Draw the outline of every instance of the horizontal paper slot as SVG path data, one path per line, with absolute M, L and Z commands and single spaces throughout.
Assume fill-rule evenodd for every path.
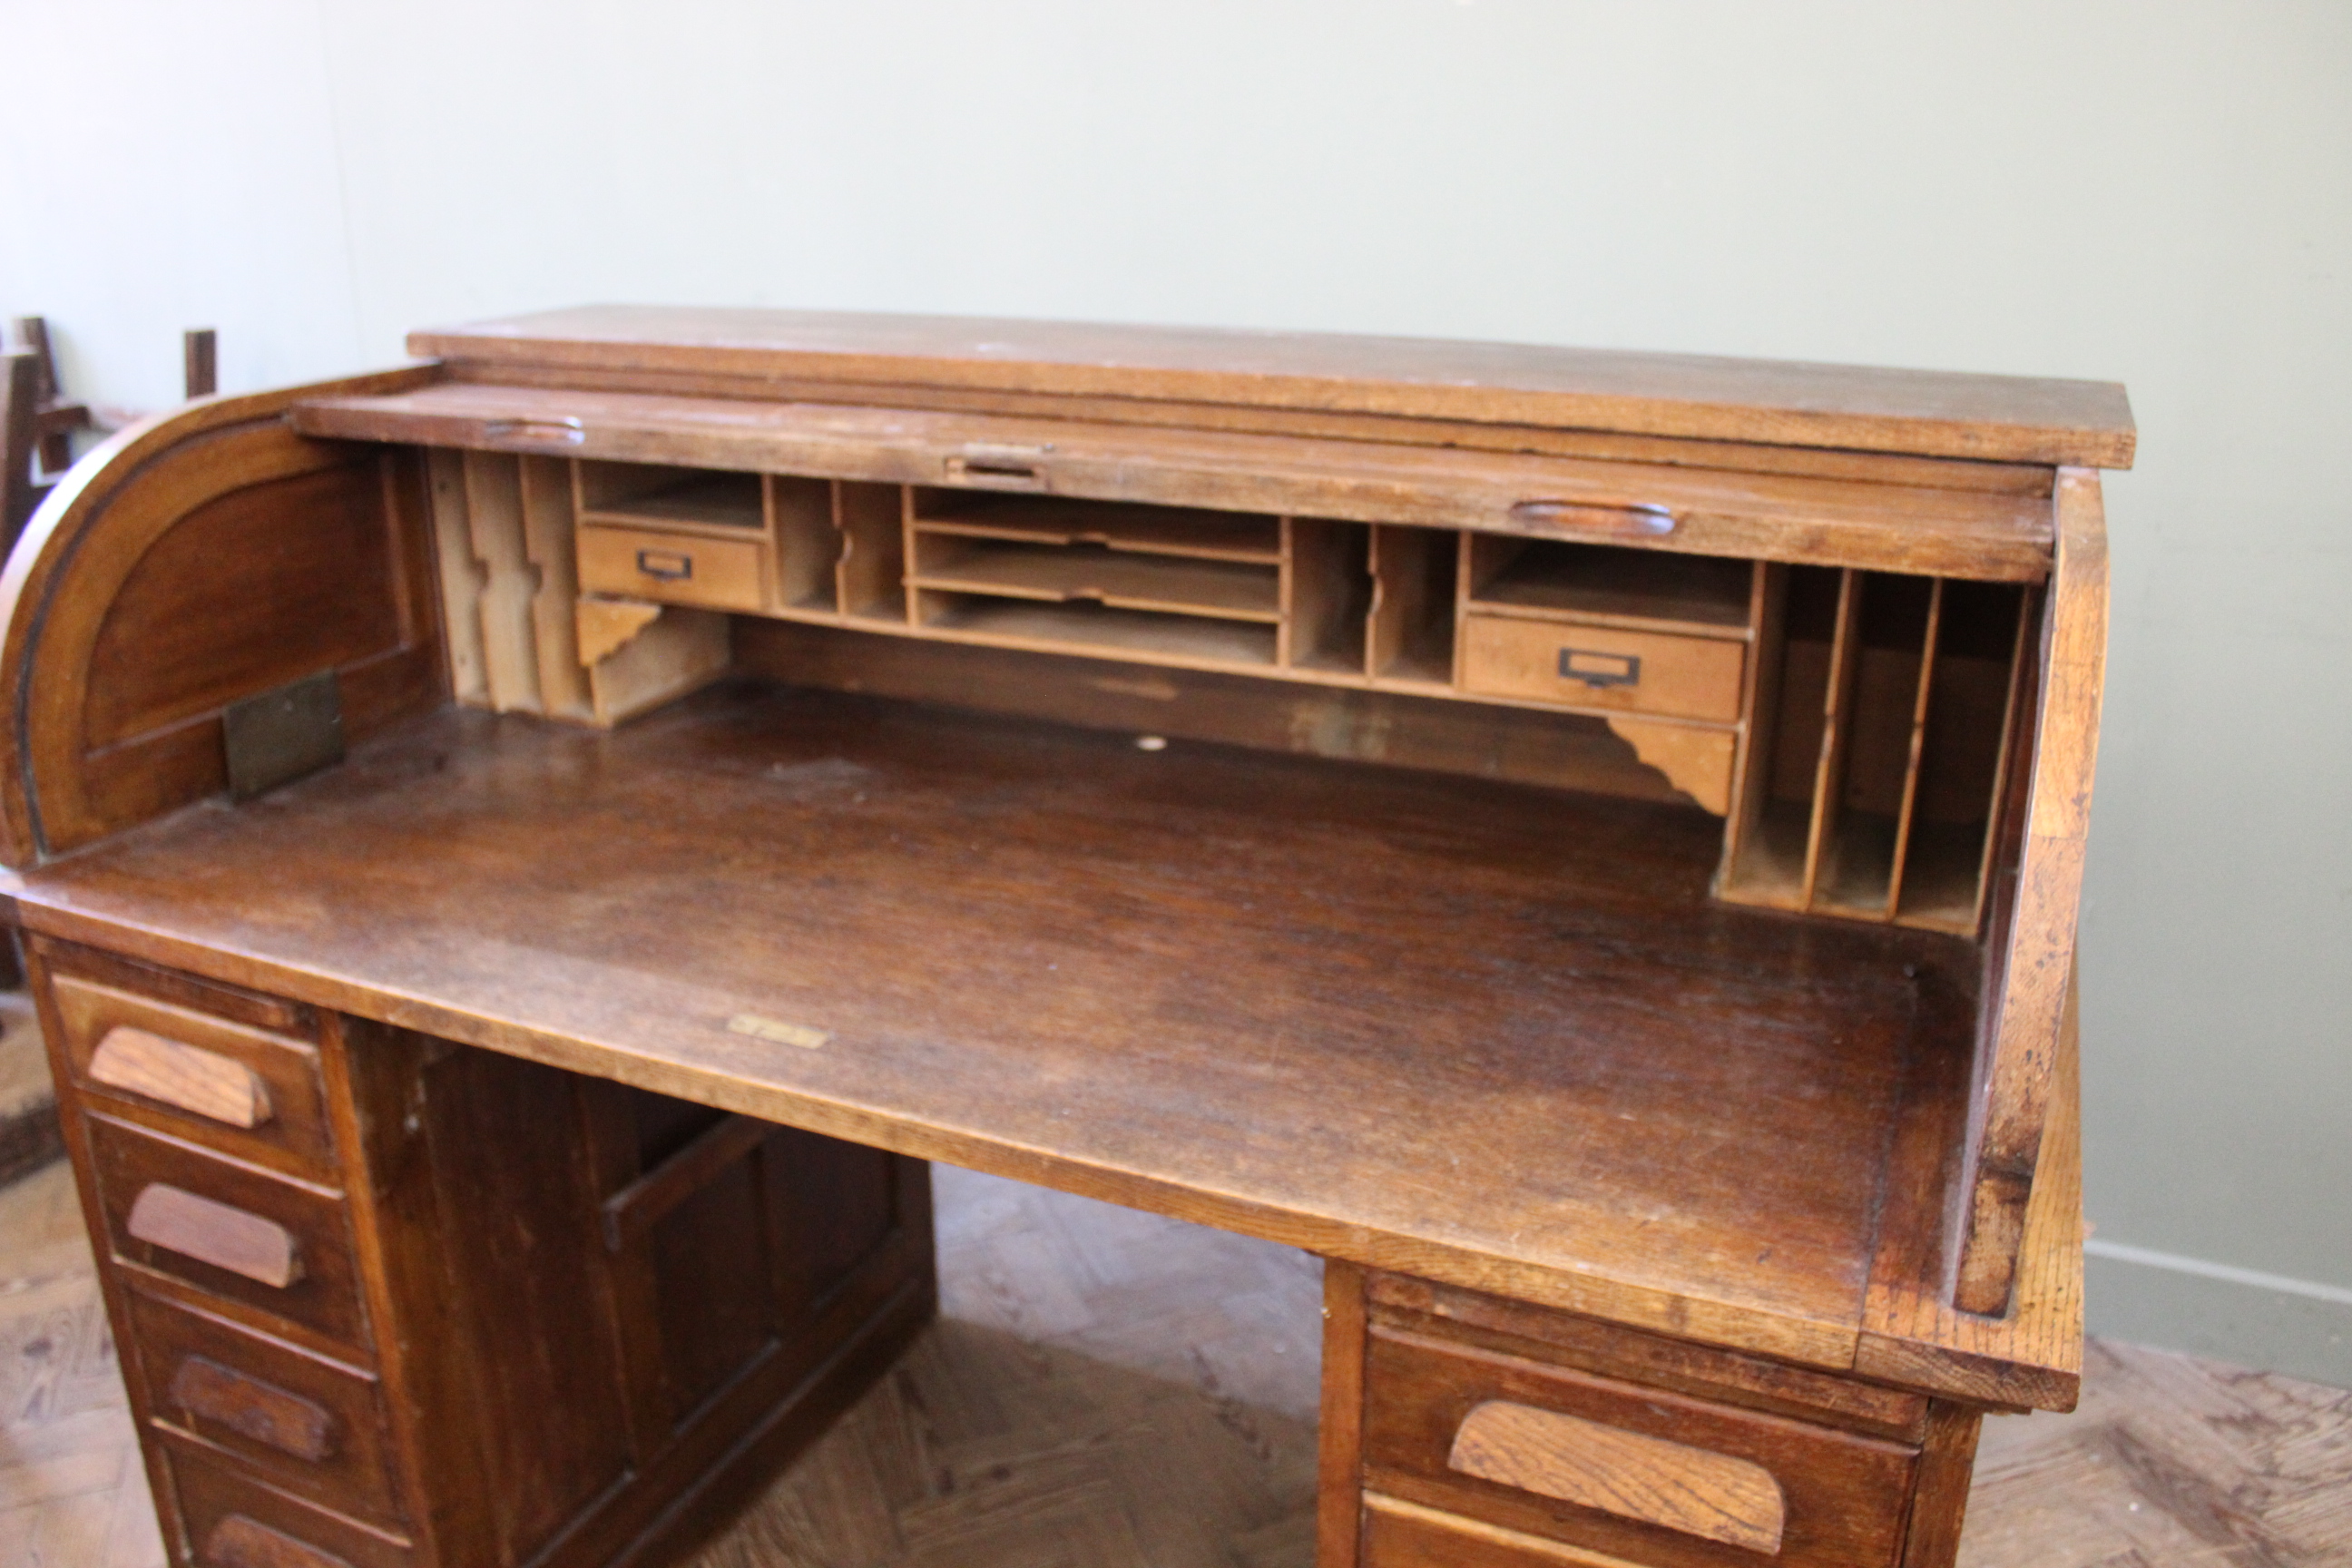
M 1273 625 L 1112 608 L 1086 603 L 1047 604 L 926 591 L 919 595 L 921 626 L 944 636 L 963 636 L 1020 647 L 1053 647 L 1126 658 L 1158 658 L 1186 664 L 1273 667 L 1276 654 L 1276 629 Z
M 1471 605 L 1527 616 L 1691 631 L 1698 635 L 1745 634 L 1748 625 L 1755 567 L 1749 562 L 1638 549 L 1487 536 L 1473 536 Z
M 1144 504 L 1107 503 L 1069 499 L 986 496 L 919 489 L 915 493 L 914 526 L 918 531 L 960 534 L 1055 545 L 1093 544 L 1118 551 L 1276 564 L 1281 560 L 1280 520 L 1267 515 Z
M 1276 568 L 1226 561 L 1140 554 L 1094 544 L 1035 544 L 1001 539 L 918 534 L 918 558 L 909 579 L 916 586 L 1052 601 L 1093 599 L 1113 608 L 1169 611 L 1272 624 L 1280 619 L 1279 580 Z

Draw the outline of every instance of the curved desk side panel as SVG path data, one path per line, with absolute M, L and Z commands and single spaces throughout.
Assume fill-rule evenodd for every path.
M 296 400 L 327 392 L 389 393 L 424 384 L 438 374 L 429 365 L 246 396 L 199 401 L 124 430 L 83 460 L 32 519 L 0 579 L 0 688 L 10 714 L 0 732 L 0 860 L 22 868 L 216 793 L 226 782 L 220 715 L 229 704 L 328 669 L 335 672 L 346 739 L 441 701 L 445 688 L 417 464 L 406 453 L 299 437 L 283 416 Z

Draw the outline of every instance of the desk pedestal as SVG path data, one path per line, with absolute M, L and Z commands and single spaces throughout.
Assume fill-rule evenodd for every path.
M 217 1568 L 467 1568 L 497 1562 L 585 1566 L 669 1561 L 852 1403 L 935 1311 L 928 1164 L 35 938 L 30 953 L 76 1168 L 160 1517 L 174 1563 Z

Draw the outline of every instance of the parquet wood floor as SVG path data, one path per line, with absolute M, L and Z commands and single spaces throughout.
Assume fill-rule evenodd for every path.
M 693 1558 L 692 1568 L 1301 1568 L 1309 1563 L 1320 1271 L 1312 1258 L 1281 1247 L 944 1167 L 937 1169 L 944 1308 L 942 1319 L 840 1425 Z M 1961 1558 L 1964 1568 L 2343 1568 L 2352 1565 L 2352 1394 L 2119 1344 L 2094 1344 L 2084 1405 L 2074 1415 L 1989 1421 Z M 67 1168 L 55 1164 L 0 1193 L 0 1568 L 155 1568 L 163 1560 Z

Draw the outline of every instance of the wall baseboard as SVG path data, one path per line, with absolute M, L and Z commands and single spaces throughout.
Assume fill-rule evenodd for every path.
M 2270 1274 L 2094 1237 L 2085 1244 L 2087 1326 L 2091 1334 L 2149 1344 L 2340 1387 L 2352 1387 L 2352 1289 Z

